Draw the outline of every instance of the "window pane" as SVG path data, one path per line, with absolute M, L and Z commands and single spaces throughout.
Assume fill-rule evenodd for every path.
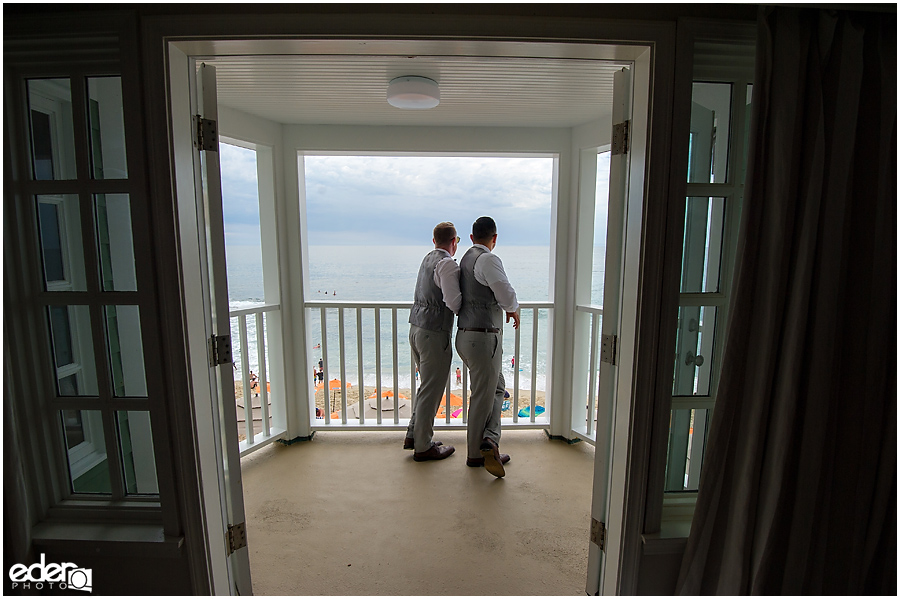
M 59 180 L 76 178 L 74 137 L 71 95 L 71 85 L 69 79 L 37 79 L 28 81 L 28 92 L 29 114 L 31 126 L 31 143 L 33 166 L 33 175 L 36 180 Z
M 158 494 L 158 486 L 149 411 L 116 411 L 119 434 L 119 449 L 123 464 L 125 483 L 125 491 L 129 494 Z
M 713 364 L 713 355 L 717 308 L 713 306 L 680 306 L 676 344 L 676 362 L 674 371 L 673 396 L 708 396 L 710 392 L 710 381 Z
M 688 183 L 726 183 L 728 151 L 729 142 L 731 83 L 693 83 L 689 149 Z
M 91 396 L 97 395 L 97 380 L 93 352 L 90 312 L 87 306 L 48 306 L 48 313 L 55 366 L 58 382 L 58 389 L 60 396 L 86 395 Z
M 108 354 L 113 382 L 113 392 L 115 396 L 145 397 L 147 394 L 139 310 L 139 306 L 118 305 L 105 307 Z
M 97 410 L 65 410 L 60 412 L 63 431 L 66 444 L 71 487 L 74 493 L 96 493 L 111 494 L 111 486 L 104 438 L 101 412 Z
M 37 213 L 39 228 L 45 287 L 49 291 L 86 291 L 86 286 L 79 204 L 78 197 L 74 195 L 46 195 L 37 197 Z
M 99 194 L 94 196 L 98 238 L 98 251 L 100 260 L 102 287 L 104 291 L 137 291 L 131 216 L 129 195 L 125 194 Z
M 681 286 L 681 293 L 719 292 L 722 249 L 725 215 L 725 199 L 720 197 L 688 197 L 686 203 L 683 248 L 683 256 Z
M 702 409 L 682 409 L 671 411 L 665 491 L 669 492 L 686 491 L 696 491 L 699 487 L 700 472 L 705 453 L 710 414 L 710 410 Z
M 92 175 L 93 179 L 127 179 L 127 171 L 121 77 L 96 77 L 87 79 L 89 117 L 91 141 L 91 155 Z

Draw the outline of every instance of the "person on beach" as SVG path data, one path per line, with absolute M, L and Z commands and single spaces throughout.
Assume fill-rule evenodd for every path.
M 456 370 L 456 380 L 457 384 L 461 384 L 461 371 L 459 367 Z
M 471 396 L 467 424 L 467 467 L 484 467 L 497 478 L 505 476 L 505 465 L 510 459 L 509 455 L 499 453 L 502 405 L 505 393 L 505 380 L 502 373 L 502 332 L 504 311 L 507 324 L 512 317 L 514 329 L 520 324 L 519 306 L 514 288 L 510 284 L 499 257 L 492 253 L 498 238 L 496 224 L 492 218 L 483 215 L 473 223 L 471 238 L 473 244 L 460 261 L 460 286 L 462 301 L 458 316 L 458 330 L 456 338 L 456 349 L 470 373 Z
M 414 450 L 414 461 L 440 460 L 448 457 L 455 451 L 454 447 L 433 441 L 433 426 L 443 392 L 448 380 L 452 360 L 451 335 L 454 317 L 460 308 L 459 267 L 453 258 L 456 252 L 459 240 L 455 226 L 449 222 L 442 222 L 434 227 L 432 240 L 435 249 L 424 256 L 419 269 L 414 294 L 414 304 L 410 311 L 409 343 L 421 384 L 418 388 L 403 447 Z

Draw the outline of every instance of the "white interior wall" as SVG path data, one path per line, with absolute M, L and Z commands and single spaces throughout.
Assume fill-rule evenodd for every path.
M 280 283 L 291 281 L 290 250 L 288 246 L 290 215 L 285 213 L 292 203 L 284 201 L 285 191 L 283 125 L 225 106 L 219 106 L 218 127 L 220 136 L 241 141 L 256 150 L 260 217 L 261 250 L 263 261 L 264 295 L 266 304 L 280 304 L 283 309 L 266 313 L 267 345 L 271 356 L 283 355 L 283 360 L 270 360 L 267 364 L 267 380 L 271 382 L 272 393 L 284 392 L 284 409 L 279 401 L 272 401 L 272 419 L 274 428 L 286 428 L 288 440 L 302 434 L 303 427 L 297 422 L 296 413 L 306 411 L 306 394 L 297 392 L 301 388 L 285 364 L 296 364 L 298 343 L 293 341 L 291 311 L 287 307 L 292 304 L 291 287 Z

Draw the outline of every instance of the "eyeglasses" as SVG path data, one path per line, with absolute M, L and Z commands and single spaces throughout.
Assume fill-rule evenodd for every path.
M 460 236 L 456 237 L 456 243 L 458 244 L 460 242 L 461 238 L 459 237 Z

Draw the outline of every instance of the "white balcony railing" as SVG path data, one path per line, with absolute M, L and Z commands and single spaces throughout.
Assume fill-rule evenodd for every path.
M 599 357 L 600 352 L 599 343 L 601 331 L 603 311 L 600 307 L 595 306 L 577 305 L 576 310 L 590 315 L 590 343 L 588 351 L 589 359 L 587 376 L 588 380 L 586 403 L 586 412 L 583 422 L 579 418 L 575 423 L 575 432 L 580 434 L 585 440 L 593 443 L 596 438 L 597 409 L 599 381 Z M 573 402 L 573 408 L 579 404 Z
M 408 342 L 408 314 L 413 302 L 307 301 L 305 305 L 313 345 L 310 355 L 321 356 L 321 366 L 325 375 L 310 399 L 311 415 L 315 413 L 314 405 L 320 388 L 325 403 L 321 417 L 312 416 L 313 428 L 336 427 L 376 429 L 406 427 L 409 411 L 397 406 L 402 401 L 411 408 L 415 403 L 416 373 Z M 545 428 L 549 423 L 549 399 L 544 391 L 543 406 L 539 403 L 537 390 L 544 382 L 550 346 L 549 321 L 553 306 L 552 302 L 525 302 L 521 304 L 522 325 L 516 330 L 512 340 L 504 338 L 504 360 L 508 360 L 507 385 L 512 384 L 504 424 L 528 428 Z M 445 400 L 436 417 L 436 426 L 447 428 L 465 428 L 468 407 L 468 373 L 453 348 L 454 361 L 446 383 Z M 356 406 L 349 404 L 352 386 L 356 385 Z M 460 367 L 460 377 L 454 387 L 456 367 Z M 411 397 L 402 398 L 401 392 L 407 388 Z M 528 381 L 528 389 L 522 389 L 522 381 Z M 364 390 L 367 386 L 374 389 L 371 395 Z
M 229 312 L 233 340 L 236 328 L 239 345 L 234 350 L 236 361 L 240 361 L 240 378 L 242 390 L 242 397 L 237 399 L 238 435 L 245 437 L 239 441 L 241 456 L 245 455 L 273 441 L 283 437 L 285 433 L 285 429 L 274 427 L 272 422 L 273 402 L 275 407 L 284 402 L 284 392 L 276 387 L 274 394 L 271 388 L 267 358 L 266 329 L 266 313 L 280 310 L 279 305 L 264 305 Z M 257 380 L 251 380 L 251 363 L 255 354 Z M 248 316 L 253 329 L 253 352 L 250 351 L 251 345 Z M 259 405 L 254 405 L 257 398 Z

